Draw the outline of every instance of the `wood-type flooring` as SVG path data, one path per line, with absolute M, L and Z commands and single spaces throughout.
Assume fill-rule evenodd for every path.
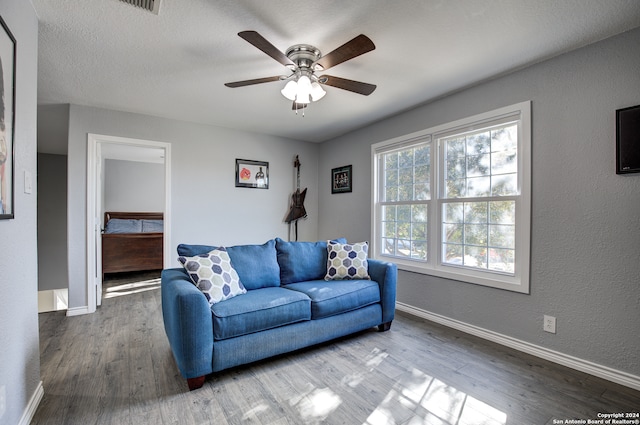
M 141 275 L 142 283 L 136 284 L 136 274 L 106 282 L 103 303 L 95 314 L 69 317 L 63 312 L 41 313 L 40 319 L 41 373 L 45 393 L 33 420 L 32 425 L 246 424 L 283 425 L 316 424 L 414 425 L 511 424 L 569 424 L 571 419 L 582 421 L 597 420 L 599 414 L 640 412 L 640 392 L 429 322 L 398 314 L 389 332 L 367 331 L 307 349 L 215 374 L 208 379 L 203 388 L 190 392 L 175 365 L 162 324 L 159 283 L 153 276 Z

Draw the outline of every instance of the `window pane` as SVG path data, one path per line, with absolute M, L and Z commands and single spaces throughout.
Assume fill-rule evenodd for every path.
M 464 236 L 464 224 L 447 224 L 443 226 L 444 235 L 443 233 L 443 241 L 446 245 L 446 243 L 457 243 L 462 244 Z
M 397 242 L 397 250 L 396 255 L 399 256 L 406 257 L 410 257 L 411 255 L 411 241 L 407 239 L 398 239 Z
M 515 201 L 491 201 L 489 202 L 456 202 L 443 204 L 442 241 L 442 247 L 444 254 L 444 263 L 449 264 L 512 273 L 514 268 L 513 254 L 515 247 Z
M 448 203 L 444 205 L 444 210 L 443 221 L 446 223 L 462 223 L 464 220 L 464 203 Z
M 414 200 L 429 200 L 430 198 L 430 188 L 428 184 L 416 184 L 414 187 Z
M 477 245 L 486 246 L 488 242 L 488 226 L 483 224 L 466 224 L 464 227 L 465 234 L 464 239 L 465 244 L 470 245 Z
M 493 202 L 488 202 L 489 210 L 489 223 L 496 224 L 508 224 L 515 225 L 515 201 L 497 201 Z
M 395 245 L 395 239 L 393 238 L 382 238 L 382 244 L 381 253 L 387 255 L 394 255 L 396 254 Z
M 487 202 L 475 202 L 471 203 L 464 203 L 464 223 L 477 223 L 484 224 L 488 222 L 488 212 L 489 206 Z
M 484 154 L 480 155 L 467 156 L 467 160 L 466 168 L 467 172 L 467 177 L 486 176 L 491 174 L 491 154 Z
M 448 157 L 446 162 L 445 177 L 448 180 L 453 180 L 467 177 L 466 176 L 466 162 L 464 157 Z
M 398 153 L 399 158 L 398 159 L 398 164 L 399 168 L 405 168 L 412 167 L 413 165 L 413 155 L 414 157 L 413 149 L 407 149 L 409 150 L 405 150 Z
M 466 136 L 466 147 L 467 151 L 466 154 L 467 156 L 472 155 L 491 152 L 491 135 L 489 131 L 485 132 Z
M 412 258 L 421 260 L 426 261 L 427 259 L 427 242 L 425 241 L 416 241 L 412 242 L 412 252 L 411 254 Z
M 502 248 L 515 248 L 515 227 L 512 225 L 490 225 L 489 228 L 489 246 L 493 247 Z
M 399 203 L 395 205 L 383 205 L 381 211 L 381 253 L 388 255 L 426 260 L 427 253 L 428 213 L 428 206 L 424 204 L 413 204 L 415 200 L 422 201 L 429 200 L 431 191 L 430 184 L 430 142 L 425 144 L 400 151 L 383 155 L 383 192 L 384 202 Z
M 451 158 L 460 157 L 464 157 L 465 153 L 465 137 L 459 137 L 461 138 L 451 139 L 446 142 L 446 156 Z
M 515 151 L 517 148 L 517 124 L 513 124 L 508 126 L 492 130 L 491 133 L 491 151 L 493 152 L 508 151 L 506 150 Z
M 385 186 L 396 186 L 398 183 L 398 171 L 397 169 L 394 169 L 390 170 L 386 170 L 385 175 Z
M 445 188 L 445 198 L 453 198 L 464 197 L 466 194 L 466 190 L 465 186 L 467 181 L 463 179 L 457 180 L 447 180 Z
M 494 196 L 507 195 L 517 195 L 517 174 L 507 174 L 503 175 L 496 176 L 492 178 L 492 193 Z
M 463 252 L 462 245 L 452 244 L 444 244 L 444 262 L 449 264 L 458 265 L 463 265 Z
M 486 196 L 490 195 L 491 185 L 491 177 L 476 177 L 467 179 L 467 184 L 466 197 L 479 197 Z
M 483 247 L 469 246 L 464 246 L 464 265 L 466 266 L 478 268 L 487 268 L 487 249 Z
M 445 184 L 443 197 L 448 198 L 475 197 L 517 195 L 518 168 L 517 153 L 517 124 L 510 124 L 487 131 L 483 131 L 441 140 L 445 143 L 443 159 Z
M 398 199 L 398 187 L 396 186 L 389 186 L 385 188 L 385 201 L 390 202 L 397 201 Z
M 515 269 L 515 251 L 510 249 L 491 249 L 489 253 L 489 263 L 488 268 L 491 270 L 509 273 L 514 273 Z
M 426 145 L 415 149 L 415 165 L 430 165 L 430 146 Z
M 493 154 L 492 153 L 491 174 L 495 175 L 499 174 L 516 173 L 517 171 L 517 157 L 516 152 L 514 149 L 513 151 L 501 152 Z

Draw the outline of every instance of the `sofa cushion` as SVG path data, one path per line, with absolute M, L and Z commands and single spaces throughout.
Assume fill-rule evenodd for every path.
M 268 287 L 275 287 L 280 286 L 280 268 L 278 264 L 276 252 L 276 241 L 272 239 L 261 245 L 241 245 L 225 247 L 239 276 L 246 289 L 250 290 Z M 205 245 L 197 245 L 179 244 L 178 249 L 178 255 L 196 255 L 208 252 L 216 247 Z
M 331 281 L 319 280 L 293 283 L 286 286 L 287 289 L 298 291 L 308 296 L 311 300 L 311 315 L 312 319 L 318 319 L 350 311 L 372 304 L 380 302 L 380 291 L 378 283 L 368 280 Z
M 348 279 L 369 279 L 367 258 L 368 256 L 368 242 L 354 243 L 352 244 L 340 243 L 333 241 L 327 241 L 328 260 L 325 280 Z
M 322 279 L 325 275 L 327 270 L 327 244 L 325 241 L 311 242 L 288 242 L 276 237 L 277 260 L 280 267 L 280 280 L 283 285 L 292 283 L 318 279 Z M 336 240 L 337 242 L 346 243 L 346 239 L 342 238 Z
M 249 291 L 241 297 L 231 299 L 212 305 L 214 337 L 216 341 L 261 331 L 301 321 L 310 320 L 311 316 L 310 298 L 301 292 L 289 290 L 281 287 L 268 287 Z
M 220 249 L 215 249 L 205 254 L 189 257 L 180 256 L 178 259 L 185 269 L 193 283 L 202 291 L 211 305 L 247 292 L 233 266 L 230 258 L 227 252 L 222 248 Z

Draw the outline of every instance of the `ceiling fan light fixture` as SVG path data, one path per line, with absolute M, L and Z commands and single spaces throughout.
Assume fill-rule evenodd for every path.
M 326 94 L 326 92 L 321 86 L 318 82 L 313 82 L 311 85 L 311 94 L 310 92 L 311 97 L 314 102 L 319 100 L 323 98 Z
M 294 101 L 296 98 L 298 90 L 298 85 L 296 81 L 290 80 L 281 91 L 282 95 L 286 98 L 292 101 Z
M 303 96 L 303 98 L 306 94 L 307 96 L 311 93 L 312 89 L 311 81 L 308 76 L 304 75 L 302 75 L 298 80 L 297 82 L 298 96 Z

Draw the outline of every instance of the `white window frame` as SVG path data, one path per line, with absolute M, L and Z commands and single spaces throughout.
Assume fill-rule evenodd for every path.
M 522 293 L 530 293 L 530 249 L 531 215 L 531 102 L 527 101 L 491 111 L 388 140 L 372 145 L 372 229 L 371 256 L 375 258 L 396 263 L 400 269 L 465 282 Z M 445 201 L 442 196 L 443 169 L 442 162 L 443 155 L 439 143 L 439 139 L 451 135 L 485 127 L 501 120 L 508 121 L 514 116 L 518 123 L 518 144 L 517 148 L 518 174 L 518 194 L 504 199 L 515 200 L 516 208 L 515 219 L 516 223 L 515 238 L 515 269 L 513 273 L 507 273 L 459 266 L 443 263 L 442 258 L 442 206 Z M 431 197 L 429 203 L 428 232 L 428 256 L 427 261 L 385 255 L 381 253 L 382 223 L 381 189 L 380 174 L 384 169 L 379 160 L 383 154 L 403 148 L 407 148 L 418 143 L 431 143 Z M 463 202 L 467 198 L 462 198 L 458 201 Z

